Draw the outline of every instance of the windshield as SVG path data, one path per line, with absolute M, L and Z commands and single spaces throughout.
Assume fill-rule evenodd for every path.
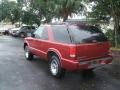
M 86 26 L 82 27 L 78 26 L 70 26 L 69 29 L 70 35 L 71 33 L 71 38 L 72 38 L 74 43 L 87 43 L 100 42 L 107 41 L 107 39 L 103 33 L 102 34 L 102 30 L 101 32 L 98 28 L 91 26 Z

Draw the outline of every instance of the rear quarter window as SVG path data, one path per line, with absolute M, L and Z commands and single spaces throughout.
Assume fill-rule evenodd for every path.
M 52 26 L 52 29 L 54 40 L 58 42 L 69 43 L 71 43 L 70 37 L 68 31 L 67 27 L 63 25 L 54 25 L 56 26 Z

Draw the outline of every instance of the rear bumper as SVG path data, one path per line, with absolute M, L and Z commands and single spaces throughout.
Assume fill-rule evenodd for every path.
M 63 67 L 64 68 L 71 71 L 77 70 L 81 70 L 94 68 L 102 66 L 107 64 L 111 64 L 113 59 L 113 57 L 112 56 L 106 57 L 92 60 L 79 62 L 80 61 L 74 60 L 70 61 L 72 60 L 62 59 L 62 63 Z

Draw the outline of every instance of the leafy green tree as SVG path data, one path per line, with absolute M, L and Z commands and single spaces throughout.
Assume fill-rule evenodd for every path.
M 55 10 L 58 16 L 59 16 L 64 19 L 62 20 L 65 21 L 69 18 L 67 17 L 70 16 L 74 13 L 75 14 L 77 14 L 81 12 L 83 8 L 82 0 L 54 0 L 55 2 Z
M 40 17 L 39 17 L 31 11 L 23 11 L 22 19 L 22 23 L 29 25 L 37 24 L 39 27 L 41 19 Z
M 114 30 L 113 34 L 114 38 L 113 36 L 114 40 L 114 46 L 117 47 L 118 41 L 117 43 L 118 40 L 117 39 L 120 34 L 120 28 L 119 30 L 120 24 L 120 0 L 88 0 L 86 1 L 92 2 L 96 3 L 95 4 L 92 9 L 92 12 L 88 13 L 88 17 L 91 17 L 97 19 L 99 21 L 108 21 L 109 22 L 111 18 L 113 18 L 114 26 Z
M 35 12 L 37 16 L 41 18 L 41 16 L 43 20 L 44 18 L 46 23 L 47 21 L 47 23 L 52 21 L 51 20 L 55 15 L 54 8 L 55 2 L 54 4 L 53 0 L 31 0 L 29 1 L 30 3 L 30 7 L 32 10 L 34 14 Z
M 14 23 L 18 21 L 22 21 L 23 23 L 30 24 L 35 23 L 40 24 L 41 19 L 42 20 L 45 20 L 46 23 L 52 22 L 50 21 L 54 18 L 63 18 L 63 21 L 67 20 L 68 16 L 72 16 L 73 13 L 78 13 L 83 10 L 82 0 L 17 0 L 17 3 L 13 2 L 8 1 L 10 0 L 5 0 L 1 3 L 3 4 L 0 4 L 0 9 L 1 7 L 0 13 L 4 12 L 5 13 L 1 14 L 1 20 L 6 19 L 6 18 L 10 19 L 12 23 Z
M 29 0 L 30 4 L 30 6 L 33 10 L 34 8 L 34 11 L 38 12 L 38 14 L 37 12 L 38 16 L 42 16 L 45 20 L 46 22 L 50 22 L 52 18 L 56 17 L 57 18 L 63 18 L 63 21 L 67 20 L 68 16 L 70 16 L 74 13 L 80 13 L 78 12 L 82 11 L 83 7 L 82 2 L 81 4 L 82 0 Z
M 7 19 L 8 19 L 13 23 L 17 22 L 18 21 L 20 16 L 19 17 L 19 13 L 20 15 L 17 3 L 12 1 L 4 0 L 5 1 L 2 0 L 1 4 L 0 2 L 0 21 Z

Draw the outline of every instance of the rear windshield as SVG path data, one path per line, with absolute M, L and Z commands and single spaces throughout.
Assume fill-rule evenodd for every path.
M 103 33 L 102 34 L 102 30 L 101 32 L 98 28 L 91 26 L 82 27 L 78 26 L 70 26 L 69 29 L 70 34 L 72 39 L 74 43 L 87 43 L 100 42 L 107 41 L 107 39 Z

